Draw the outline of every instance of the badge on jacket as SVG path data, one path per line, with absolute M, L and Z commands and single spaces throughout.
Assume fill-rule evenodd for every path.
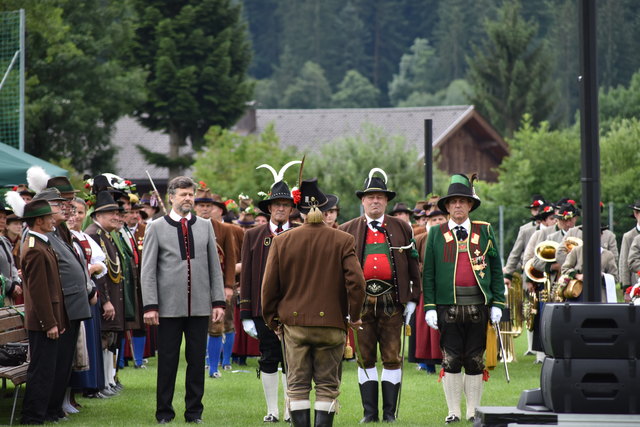
M 264 240 L 264 246 L 270 246 L 272 239 L 271 241 L 271 237 L 266 237 Z

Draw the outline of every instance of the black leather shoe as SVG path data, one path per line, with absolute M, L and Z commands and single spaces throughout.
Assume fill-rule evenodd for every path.
M 360 421 L 360 423 L 366 423 L 377 422 L 379 421 L 378 412 L 378 381 L 367 381 L 359 385 L 364 412 L 363 417 Z
M 168 424 L 173 420 L 169 419 L 160 419 L 156 421 L 158 422 L 156 423 L 161 424 Z
M 460 418 L 455 415 L 448 415 L 445 420 L 445 424 L 450 424 L 460 422 Z
M 203 420 L 199 418 L 195 418 L 197 419 L 187 420 L 186 419 L 186 423 L 201 424 L 203 424 Z
M 396 421 L 395 415 L 397 404 L 398 395 L 400 387 L 400 383 L 394 384 L 388 381 L 382 381 L 381 383 L 383 406 L 383 421 L 391 423 Z

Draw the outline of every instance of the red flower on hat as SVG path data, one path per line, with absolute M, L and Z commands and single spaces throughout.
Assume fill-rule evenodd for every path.
M 205 189 L 207 187 L 205 182 L 201 180 L 200 182 L 199 180 L 199 184 L 201 188 L 201 189 Z
M 291 196 L 292 194 L 294 204 L 298 205 L 301 199 L 301 192 L 298 188 L 294 188 L 291 192 Z
M 229 200 L 224 201 L 225 206 L 227 206 L 231 203 L 235 203 L 233 199 L 227 199 Z
M 132 181 L 128 180 L 125 180 L 124 182 L 127 186 L 131 186 L 132 185 Z
M 570 199 L 566 201 L 568 202 L 567 203 L 575 206 L 576 204 L 576 202 L 574 200 Z
M 14 191 L 17 191 L 18 187 L 19 186 L 15 186 L 11 189 Z
M 87 181 L 84 186 L 84 188 L 89 189 L 91 188 L 91 186 Z
M 535 200 L 532 204 L 533 207 L 537 207 L 541 205 L 543 202 L 540 200 Z

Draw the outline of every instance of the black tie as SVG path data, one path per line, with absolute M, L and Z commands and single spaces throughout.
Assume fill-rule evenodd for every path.
M 370 222 L 371 227 L 372 227 L 377 230 L 381 232 L 385 231 L 384 230 L 380 225 L 380 222 L 376 220 L 374 220 Z
M 459 241 L 463 241 L 467 239 L 468 235 L 467 231 L 466 230 L 463 226 L 459 226 L 455 227 L 457 239 Z
M 277 234 L 282 233 L 283 231 L 282 224 L 278 223 L 280 224 L 277 224 L 276 233 Z

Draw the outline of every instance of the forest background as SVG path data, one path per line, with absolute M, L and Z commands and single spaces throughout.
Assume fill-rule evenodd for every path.
M 480 183 L 478 191 L 484 202 L 477 216 L 496 222 L 499 206 L 505 206 L 506 243 L 527 214 L 523 208 L 535 192 L 553 201 L 565 196 L 580 200 L 580 173 L 577 77 L 579 73 L 578 13 L 576 0 L 373 0 L 194 0 L 175 3 L 163 0 L 75 1 L 0 0 L 0 10 L 27 10 L 27 92 L 26 151 L 89 174 L 114 170 L 115 149 L 110 141 L 116 121 L 126 115 L 134 115 L 144 126 L 170 134 L 175 153 L 146 153 L 148 160 L 176 173 L 193 165 L 196 177 L 211 183 L 223 196 L 235 198 L 240 191 L 256 198 L 258 191 L 266 189 L 268 176 L 253 170 L 255 161 L 267 159 L 277 165 L 302 153 L 279 147 L 277 134 L 270 130 L 263 135 L 240 137 L 228 131 L 252 100 L 260 108 L 360 108 L 473 104 L 507 140 L 511 155 L 502 163 L 498 183 Z M 619 234 L 632 226 L 627 207 L 637 196 L 640 118 L 640 3 L 632 0 L 598 0 L 598 68 L 602 162 L 602 197 L 605 217 Z M 335 140 L 307 159 L 308 174 L 318 176 L 326 190 L 341 195 L 344 220 L 359 210 L 353 195 L 371 166 L 381 167 L 389 173 L 391 187 L 400 191 L 399 200 L 411 204 L 423 195 L 421 153 L 404 149 L 402 135 L 385 135 L 373 124 L 360 136 Z M 446 192 L 446 178 L 438 171 L 435 192 Z M 194 157 L 181 154 L 188 145 L 196 151 Z M 228 168 L 211 168 L 215 161 L 225 161 Z M 610 203 L 614 215 L 606 218 Z

